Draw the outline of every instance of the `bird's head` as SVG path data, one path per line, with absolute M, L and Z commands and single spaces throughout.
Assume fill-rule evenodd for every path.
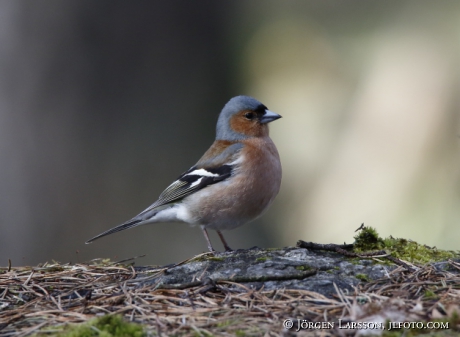
M 217 140 L 237 141 L 251 137 L 261 137 L 268 136 L 268 123 L 280 118 L 281 116 L 267 109 L 267 107 L 257 100 L 248 96 L 236 96 L 231 99 L 224 107 L 219 116 L 217 126 Z

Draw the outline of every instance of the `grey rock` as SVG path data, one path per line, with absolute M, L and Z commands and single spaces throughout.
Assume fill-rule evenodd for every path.
M 329 297 L 337 294 L 334 284 L 345 293 L 354 292 L 354 287 L 364 280 L 371 280 L 385 277 L 389 271 L 393 270 L 396 266 L 381 265 L 371 259 L 359 259 L 347 257 L 334 252 L 316 251 L 303 248 L 286 247 L 282 249 L 263 249 L 255 248 L 215 254 L 203 254 L 179 264 L 159 268 L 137 267 L 138 277 L 136 281 L 140 286 L 153 284 L 159 288 L 177 288 L 181 289 L 199 285 L 208 285 L 212 287 L 224 281 L 237 282 L 249 288 L 272 290 L 285 288 L 290 289 L 299 289 L 317 292 Z

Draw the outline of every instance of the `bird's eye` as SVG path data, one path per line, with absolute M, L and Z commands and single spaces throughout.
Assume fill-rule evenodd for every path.
M 254 113 L 250 112 L 249 112 L 245 114 L 245 117 L 250 120 L 252 120 L 254 117 Z

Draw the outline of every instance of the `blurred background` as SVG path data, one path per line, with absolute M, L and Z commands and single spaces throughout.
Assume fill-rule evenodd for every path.
M 362 224 L 375 227 L 384 236 L 404 237 L 444 249 L 460 249 L 460 94 L 460 1 L 369 1 L 365 0 L 209 1 L 43 1 L 0 1 L 0 265 L 33 265 L 44 261 L 81 262 L 100 257 L 116 260 L 148 254 L 135 262 L 139 265 L 173 263 L 207 250 L 201 231 L 184 224 L 156 224 L 125 231 L 86 245 L 85 240 L 127 220 L 149 206 L 177 176 L 195 163 L 214 139 L 217 116 L 228 99 L 241 93 L 253 96 L 284 117 L 271 125 L 271 135 L 278 148 L 283 164 L 282 191 L 269 211 L 255 222 L 225 233 L 231 248 L 292 246 L 299 239 L 324 243 L 352 243 L 355 230 Z M 217 249 L 223 249 L 214 231 L 211 237 Z

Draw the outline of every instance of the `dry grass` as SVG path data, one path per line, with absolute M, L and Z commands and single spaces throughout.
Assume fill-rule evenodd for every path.
M 285 319 L 305 319 L 311 322 L 334 322 L 335 329 L 301 330 L 306 335 L 331 336 L 349 334 L 354 335 L 357 331 L 338 329 L 338 320 L 375 322 L 379 320 L 424 321 L 453 316 L 454 311 L 459 312 L 460 294 L 460 276 L 455 270 L 460 271 L 460 264 L 449 260 L 450 272 L 430 266 L 418 267 L 413 272 L 401 267 L 389 274 L 387 278 L 363 284 L 354 294 L 344 294 L 338 288 L 336 298 L 327 298 L 317 293 L 299 290 L 282 289 L 275 291 L 253 290 L 242 284 L 228 282 L 205 282 L 201 285 L 183 289 L 158 289 L 155 284 L 146 286 L 142 281 L 165 271 L 165 269 L 154 269 L 138 271 L 132 266 L 91 264 L 49 264 L 39 267 L 6 268 L 0 269 L 0 336 L 25 336 L 36 333 L 40 334 L 55 333 L 68 323 L 81 323 L 98 316 L 108 314 L 120 314 L 127 320 L 145 324 L 149 335 L 205 336 L 209 335 L 230 336 L 238 335 L 253 336 L 268 336 L 289 335 L 298 328 L 295 324 L 290 333 L 282 327 Z M 459 318 L 450 322 L 450 330 L 460 331 Z

